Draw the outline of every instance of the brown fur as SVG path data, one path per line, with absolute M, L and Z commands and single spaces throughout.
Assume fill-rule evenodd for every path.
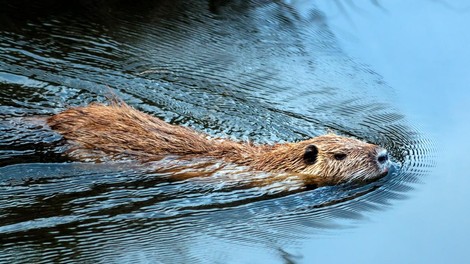
M 171 125 L 159 119 L 139 111 L 123 103 L 113 103 L 112 105 L 92 104 L 85 107 L 72 108 L 50 117 L 47 121 L 50 127 L 58 132 L 75 146 L 68 155 L 78 160 L 95 159 L 104 155 L 113 159 L 128 157 L 140 160 L 152 160 L 162 158 L 169 155 L 174 155 L 184 158 L 211 157 L 237 164 L 247 166 L 254 170 L 270 172 L 284 172 L 293 175 L 306 184 L 313 184 L 319 186 L 353 180 L 369 180 L 387 172 L 389 166 L 380 166 L 377 162 L 377 155 L 382 149 L 377 146 L 354 139 L 330 134 L 295 143 L 291 143 L 271 145 L 259 145 L 222 139 L 213 139 L 184 127 Z M 312 165 L 305 161 L 304 156 L 307 146 L 315 145 L 318 150 L 316 160 Z M 347 154 L 343 160 L 336 160 L 334 154 Z

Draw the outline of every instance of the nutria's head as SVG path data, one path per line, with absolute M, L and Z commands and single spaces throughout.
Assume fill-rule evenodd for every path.
M 307 185 L 327 185 L 353 181 L 365 181 L 375 179 L 383 176 L 387 174 L 391 164 L 386 150 L 376 145 L 370 144 L 356 139 L 343 137 L 332 134 L 329 134 L 296 143 L 281 144 L 274 146 L 272 150 L 264 153 L 262 157 L 257 160 L 257 167 L 262 170 L 273 171 L 278 170 L 288 172 L 298 173 Z
M 302 160 L 303 166 L 297 171 L 303 174 L 314 175 L 320 176 L 332 179 L 336 182 L 362 180 L 368 180 L 381 177 L 387 174 L 391 164 L 386 150 L 376 145 L 366 143 L 356 139 L 343 137 L 335 135 L 330 134 L 297 143 L 302 152 Z

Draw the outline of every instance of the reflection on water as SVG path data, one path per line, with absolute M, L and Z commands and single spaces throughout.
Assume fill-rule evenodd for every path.
M 274 262 L 295 261 L 296 256 L 284 251 L 283 247 L 311 237 L 325 228 L 342 227 L 345 219 L 360 219 L 366 211 L 384 209 L 393 199 L 401 199 L 430 168 L 431 143 L 407 122 L 405 116 L 393 108 L 393 92 L 376 73 L 352 60 L 338 47 L 322 13 L 314 8 L 298 10 L 287 3 L 263 1 L 209 1 L 150 1 L 137 4 L 124 1 L 83 1 L 67 5 L 53 1 L 30 5 L 20 2 L 6 5 L 0 26 L 0 212 L 0 257 L 10 262 L 95 261 L 176 263 L 181 262 L 242 262 L 255 259 Z M 309 190 L 287 190 L 273 186 L 265 188 L 243 188 L 224 180 L 224 173 L 211 173 L 203 166 L 200 179 L 184 180 L 184 173 L 197 173 L 198 168 L 166 172 L 157 170 L 159 164 L 117 163 L 69 163 L 63 155 L 63 138 L 34 121 L 36 116 L 50 115 L 70 106 L 82 105 L 95 101 L 105 101 L 110 88 L 115 89 L 123 101 L 174 124 L 189 126 L 215 136 L 266 143 L 302 140 L 329 131 L 359 138 L 383 146 L 391 151 L 396 166 L 387 178 L 362 186 L 349 184 Z M 181 180 L 169 180 L 174 173 L 182 174 Z

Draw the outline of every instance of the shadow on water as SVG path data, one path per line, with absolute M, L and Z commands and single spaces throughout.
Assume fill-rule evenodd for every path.
M 393 108 L 393 92 L 375 72 L 351 59 L 339 48 L 323 14 L 315 8 L 300 11 L 287 3 L 264 1 L 115 1 L 82 1 L 71 3 L 56 1 L 2 3 L 0 30 L 0 238 L 0 258 L 15 262 L 85 261 L 154 262 L 158 263 L 243 261 L 259 258 L 281 262 L 295 262 L 296 257 L 283 250 L 283 246 L 297 243 L 329 228 L 343 228 L 362 218 L 367 211 L 384 209 L 394 200 L 403 198 L 431 167 L 432 144 L 407 122 L 405 116 Z M 137 108 L 172 123 L 191 127 L 214 136 L 265 143 L 296 141 L 332 131 L 339 134 L 356 137 L 385 147 L 392 152 L 395 168 L 386 178 L 361 186 L 349 184 L 309 190 L 286 190 L 278 186 L 262 188 L 242 188 L 224 178 L 224 171 L 194 166 L 192 171 L 182 167 L 169 171 L 158 170 L 159 164 L 113 163 L 69 163 L 63 155 L 63 141 L 60 136 L 33 122 L 34 116 L 51 115 L 69 106 L 83 105 L 95 101 L 105 101 L 110 87 L 116 89 L 122 99 Z M 170 175 L 196 172 L 202 173 L 196 180 L 169 180 Z

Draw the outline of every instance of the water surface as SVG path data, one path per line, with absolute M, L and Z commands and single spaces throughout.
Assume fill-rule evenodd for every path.
M 22 1 L 5 5 L 0 28 L 0 216 L 0 258 L 10 262 L 27 263 L 71 262 L 202 263 L 260 263 L 311 262 L 316 259 L 328 260 L 339 248 L 334 244 L 347 242 L 357 247 L 362 246 L 361 236 L 349 227 L 361 227 L 366 235 L 372 236 L 374 226 L 362 219 L 376 217 L 413 223 L 414 219 L 390 214 L 406 206 L 416 187 L 427 181 L 436 159 L 436 135 L 424 126 L 427 102 L 421 112 L 413 99 L 416 90 L 402 88 L 407 79 L 398 78 L 372 56 L 348 39 L 347 23 L 332 19 L 341 15 L 358 23 L 362 17 L 354 8 L 344 11 L 339 5 L 327 6 L 299 2 L 241 1 L 147 1 L 138 4 L 124 1 L 81 2 L 59 5 L 54 1 L 31 5 Z M 392 153 L 394 168 L 387 177 L 366 185 L 347 184 L 308 190 L 286 190 L 282 187 L 246 188 L 224 180 L 224 174 L 194 167 L 189 171 L 182 168 L 168 172 L 158 170 L 161 163 L 143 164 L 132 162 L 79 163 L 69 161 L 64 155 L 64 142 L 60 136 L 32 121 L 31 117 L 52 115 L 70 106 L 84 105 L 94 101 L 105 102 L 111 90 L 130 105 L 172 123 L 190 127 L 213 136 L 264 143 L 297 141 L 328 132 L 354 137 L 386 147 Z M 205 176 L 195 180 L 170 180 L 172 175 L 198 172 Z M 382 7 L 367 3 L 371 14 L 383 15 Z M 373 254 L 363 249 L 357 259 L 363 261 Z M 379 246 L 382 236 L 369 244 Z M 386 82 L 377 71 L 391 78 Z M 327 244 L 323 238 L 325 234 L 332 238 Z M 335 254 L 336 259 L 350 254 Z

